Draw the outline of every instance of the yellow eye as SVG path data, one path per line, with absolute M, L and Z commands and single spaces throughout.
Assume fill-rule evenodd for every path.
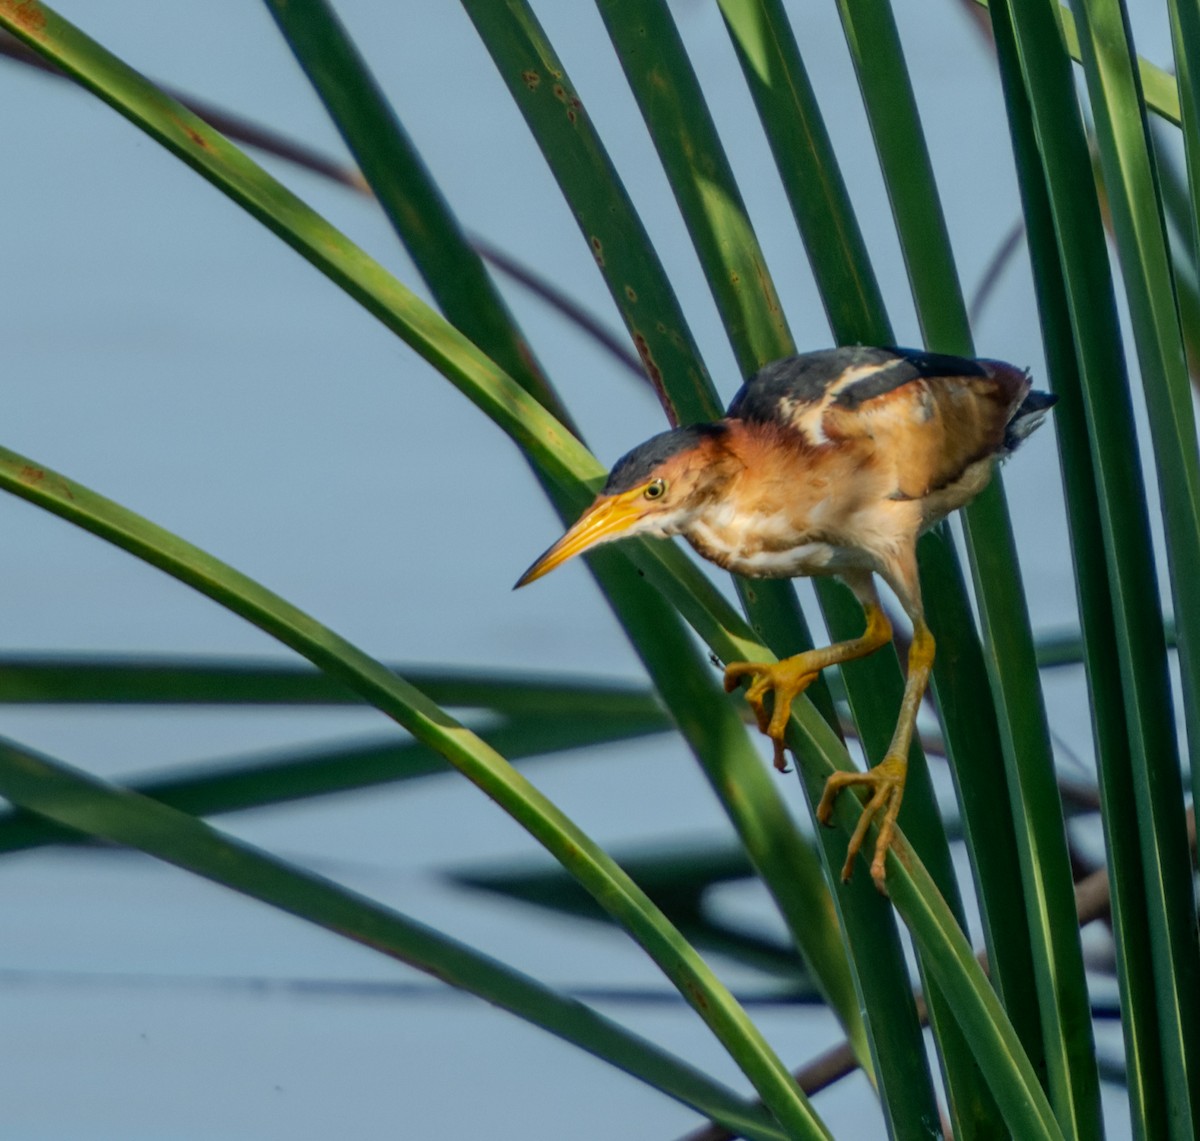
M 654 500 L 664 496 L 666 489 L 666 484 L 664 480 L 660 478 L 650 483 L 645 489 L 643 494 L 646 499 Z

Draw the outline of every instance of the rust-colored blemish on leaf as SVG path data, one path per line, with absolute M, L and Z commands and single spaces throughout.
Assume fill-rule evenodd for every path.
M 647 341 L 643 334 L 635 331 L 634 336 L 635 346 L 650 379 L 655 388 L 661 395 L 663 391 L 661 370 L 654 359 Z
M 46 20 L 46 15 L 40 4 L 35 0 L 20 0 L 16 3 L 6 0 L 0 0 L 0 10 L 6 11 L 13 22 L 17 24 L 25 31 L 31 34 L 38 34 L 44 31 Z
M 755 267 L 762 296 L 766 299 L 768 311 L 774 314 L 781 313 L 780 302 L 766 267 L 762 261 L 756 260 Z
M 708 997 L 695 981 L 691 979 L 687 979 L 684 983 L 684 987 L 687 993 L 689 999 L 695 1008 L 702 1012 L 709 1010 L 709 1004 Z
M 212 150 L 209 141 L 196 129 L 186 123 L 182 123 L 183 130 L 194 145 L 203 150 Z
M 568 121 L 574 125 L 577 120 L 578 114 L 582 109 L 582 102 L 576 95 L 570 92 L 560 83 L 555 83 L 553 90 L 554 97 L 566 106 Z
M 628 301 L 633 304 L 636 304 L 637 300 L 637 294 L 631 285 L 626 284 L 624 291 Z
M 596 262 L 600 267 L 604 267 L 605 261 L 602 243 L 598 236 L 593 235 L 590 239 L 590 243 Z
M 647 376 L 672 427 L 678 426 L 679 422 L 677 412 L 665 389 L 662 372 L 655 360 L 645 337 L 639 330 L 633 328 L 632 333 L 635 346 L 644 366 Z
M 541 81 L 540 73 L 533 69 L 529 69 L 521 73 L 521 77 L 528 89 L 532 91 L 537 89 Z
M 45 470 L 32 464 L 25 464 L 18 470 L 17 475 L 22 482 L 30 486 L 36 486 L 45 482 L 47 474 Z M 66 480 L 56 477 L 49 486 L 52 493 L 71 500 L 75 498 L 70 485 Z

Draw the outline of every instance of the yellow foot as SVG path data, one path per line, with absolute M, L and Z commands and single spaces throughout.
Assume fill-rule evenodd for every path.
M 848 882 L 852 874 L 854 860 L 860 849 L 871 822 L 882 812 L 870 872 L 877 889 L 886 896 L 886 856 L 894 837 L 897 818 L 904 790 L 907 765 L 905 757 L 889 754 L 884 760 L 866 772 L 838 772 L 828 779 L 816 813 L 819 823 L 830 825 L 835 800 L 843 787 L 864 786 L 872 790 L 871 798 L 865 803 L 862 815 L 849 842 L 847 858 L 842 871 L 842 882 Z
M 774 765 L 781 772 L 788 772 L 785 750 L 785 735 L 792 703 L 815 679 L 819 671 L 803 653 L 773 664 L 742 662 L 730 663 L 725 670 L 724 685 L 727 692 L 732 692 L 743 678 L 749 676 L 753 679 L 746 693 L 746 699 L 754 712 L 760 731 L 770 737 L 774 746 Z M 774 691 L 773 711 L 769 716 L 763 700 L 769 691 Z

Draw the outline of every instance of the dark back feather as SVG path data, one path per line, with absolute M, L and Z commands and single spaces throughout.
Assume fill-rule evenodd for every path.
M 830 399 L 841 408 L 850 410 L 922 377 L 980 377 L 988 375 L 978 362 L 967 358 L 894 347 L 852 346 L 803 354 L 768 363 L 743 385 L 726 411 L 728 417 L 753 422 L 775 422 L 795 427 L 798 413 Z
M 786 408 L 819 402 L 831 385 L 850 370 L 872 365 L 885 366 L 895 361 L 895 354 L 885 349 L 858 346 L 850 348 L 830 349 L 793 356 L 769 363 L 743 384 L 728 407 L 727 417 L 754 422 L 786 422 L 788 416 L 780 414 Z

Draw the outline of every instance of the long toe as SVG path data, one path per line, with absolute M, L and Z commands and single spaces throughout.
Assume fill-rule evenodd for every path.
M 736 661 L 727 664 L 724 671 L 723 682 L 726 692 L 732 693 L 738 686 L 743 678 L 747 676 L 754 676 L 769 668 L 766 663 L 754 663 L 746 661 Z
M 838 772 L 828 779 L 816 812 L 817 820 L 823 824 L 831 823 L 834 804 L 842 789 L 858 785 L 869 790 L 871 794 L 863 809 L 847 847 L 847 858 L 842 870 L 842 881 L 850 880 L 855 859 L 862 847 L 872 821 L 879 823 L 871 867 L 871 875 L 878 889 L 886 895 L 886 857 L 895 837 L 896 821 L 902 800 L 907 766 L 905 759 L 890 756 L 866 773 Z
M 766 707 L 765 698 L 771 688 L 769 677 L 759 676 L 747 689 L 745 697 L 753 712 L 760 732 L 769 735 L 772 718 Z
M 727 692 L 733 692 L 744 678 L 750 677 L 751 681 L 744 696 L 753 711 L 759 730 L 765 734 L 769 732 L 771 717 L 765 705 L 765 696 L 773 688 L 772 664 L 764 663 L 737 662 L 727 665 L 724 676 L 724 686 Z
M 773 760 L 774 767 L 781 773 L 786 773 L 791 771 L 786 756 L 786 743 L 782 735 L 778 736 L 768 733 L 772 742 L 774 755 Z
M 754 712 L 760 731 L 771 738 L 774 748 L 774 765 L 781 771 L 789 771 L 785 754 L 785 736 L 793 702 L 814 680 L 818 672 L 803 654 L 775 663 L 756 663 L 740 662 L 730 663 L 725 669 L 724 684 L 727 692 L 731 692 L 747 675 L 753 679 L 746 692 L 746 699 Z M 773 693 L 773 707 L 769 714 L 764 700 L 768 693 Z

